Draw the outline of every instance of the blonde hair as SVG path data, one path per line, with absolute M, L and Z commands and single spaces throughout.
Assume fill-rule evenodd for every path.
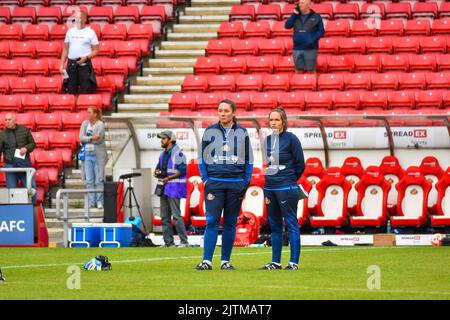
M 97 120 L 101 121 L 102 119 L 102 113 L 100 109 L 96 106 L 94 105 L 92 105 L 87 108 L 92 110 L 91 111 L 97 115 Z
M 285 108 L 279 107 L 276 108 L 270 111 L 269 116 L 269 120 L 270 122 L 270 117 L 271 113 L 276 112 L 280 115 L 282 121 L 283 127 L 283 131 L 286 131 L 288 128 L 287 114 L 286 113 L 284 109 Z

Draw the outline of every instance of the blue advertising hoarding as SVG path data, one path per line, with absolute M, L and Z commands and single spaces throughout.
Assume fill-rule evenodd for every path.
M 34 245 L 34 228 L 33 205 L 0 205 L 0 245 Z

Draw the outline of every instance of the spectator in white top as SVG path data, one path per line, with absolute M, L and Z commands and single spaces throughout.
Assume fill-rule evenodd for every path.
M 97 86 L 94 69 L 90 60 L 97 55 L 99 50 L 99 42 L 97 37 L 95 31 L 90 28 L 85 26 L 88 17 L 84 11 L 80 10 L 75 13 L 75 26 L 69 29 L 66 34 L 62 54 L 60 68 L 60 72 L 64 75 L 64 67 L 67 59 L 68 61 L 66 70 L 68 77 L 66 88 L 70 94 L 76 94 L 95 93 Z

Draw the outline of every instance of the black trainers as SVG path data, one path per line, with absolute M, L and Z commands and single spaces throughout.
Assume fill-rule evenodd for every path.
M 236 269 L 232 264 L 231 266 L 230 262 L 224 262 L 223 264 L 222 262 L 220 269 L 223 270 L 236 270 Z
M 293 263 L 289 263 L 285 268 L 285 270 L 298 270 L 298 264 Z
M 197 265 L 194 269 L 197 270 L 212 270 L 212 266 L 208 263 L 204 262 L 201 262 L 201 263 Z
M 275 262 L 271 262 L 265 265 L 260 269 L 265 270 L 271 270 L 282 269 L 282 268 L 281 264 L 273 263 Z
M 6 281 L 6 279 L 2 273 L 0 268 L 0 281 Z

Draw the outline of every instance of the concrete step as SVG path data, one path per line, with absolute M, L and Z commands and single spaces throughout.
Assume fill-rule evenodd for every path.
M 173 27 L 174 33 L 180 34 L 183 33 L 195 33 L 202 32 L 213 33 L 217 33 L 218 30 L 220 26 L 220 23 L 213 23 L 209 24 L 201 24 L 197 25 L 193 24 L 175 24 Z
M 204 15 L 186 16 L 186 15 L 180 17 L 180 24 L 191 24 L 212 23 L 216 23 L 225 22 L 229 21 L 229 15 Z
M 74 208 L 72 209 L 79 208 L 84 208 L 84 197 L 80 196 L 75 198 L 74 195 L 70 195 L 68 200 L 69 204 L 69 208 Z M 50 208 L 56 208 L 56 197 L 53 197 L 52 200 L 52 207 Z M 61 198 L 61 206 L 63 205 L 63 201 Z
M 146 75 L 159 76 L 167 75 L 176 76 L 183 76 L 187 74 L 193 74 L 193 67 L 165 67 L 163 68 L 147 68 L 143 69 L 143 75 L 148 76 Z
M 205 51 L 204 49 L 202 50 L 156 50 L 156 51 L 155 55 L 157 59 L 160 58 L 196 58 L 201 56 L 205 56 Z
M 55 218 L 49 218 L 47 219 L 46 220 L 46 224 L 48 229 L 63 229 L 64 225 L 64 222 L 59 220 Z M 84 219 L 75 219 L 69 221 L 69 227 L 71 227 L 73 223 L 83 223 L 87 221 Z M 103 222 L 103 218 L 97 218 L 93 219 L 90 219 L 90 223 L 101 223 Z
M 66 175 L 66 179 L 81 179 L 81 169 L 72 169 L 68 171 Z
M 158 76 L 153 76 L 149 76 L 141 77 L 137 77 L 136 80 L 136 84 L 139 85 L 181 85 L 184 79 L 184 76 L 166 76 L 162 77 Z
M 212 32 L 206 33 L 204 32 L 200 33 L 196 33 L 192 32 L 194 33 L 169 33 L 168 36 L 168 40 L 171 41 L 181 41 L 185 42 L 190 41 L 208 41 L 208 40 L 217 38 L 217 32 Z M 206 48 L 206 46 L 202 47 L 199 48 L 201 49 Z M 169 48 L 163 47 L 161 48 L 165 49 Z
M 153 68 L 172 67 L 192 67 L 196 64 L 196 59 L 189 58 L 187 59 L 150 59 L 149 62 L 149 67 Z M 159 82 L 159 84 L 174 84 L 172 83 L 163 83 Z M 163 80 L 167 78 L 165 77 L 160 79 Z
M 198 50 L 205 49 L 208 43 L 208 41 L 179 41 L 179 39 L 176 39 L 176 41 L 163 41 L 161 44 L 161 50 Z M 206 39 L 209 40 L 210 38 Z
M 130 86 L 130 91 L 132 94 L 153 93 L 168 93 L 181 92 L 181 86 L 179 85 L 170 86 L 166 85 L 162 86 L 158 86 L 152 85 L 153 86 L 145 85 L 138 85 L 134 86 Z
M 85 189 L 86 187 L 86 181 L 81 180 L 81 178 L 79 179 L 66 179 L 65 184 L 66 189 Z
M 85 213 L 85 212 L 84 208 L 69 208 L 68 216 L 71 217 L 84 217 Z M 56 208 L 48 208 L 46 209 L 45 210 L 45 214 L 46 220 L 49 219 L 56 218 Z M 103 209 L 92 208 L 90 209 L 89 210 L 90 216 L 94 216 L 98 217 L 103 216 Z M 63 212 L 60 213 L 63 214 Z
M 146 113 L 151 113 L 159 116 L 159 112 L 166 112 L 170 109 L 168 103 L 151 104 L 141 103 L 126 103 L 124 104 L 119 104 L 118 107 L 120 114 L 117 115 L 117 117 L 122 117 L 122 113 L 133 113 L 137 112 L 141 113 L 145 112 Z M 143 115 L 142 118 L 144 117 Z
M 63 228 L 58 228 L 56 229 L 48 229 L 49 243 L 57 243 L 62 242 L 63 238 Z
M 134 103 L 139 103 L 152 105 L 154 104 L 169 103 L 171 96 L 171 94 L 149 94 L 145 95 L 139 94 L 131 94 L 129 95 L 124 95 L 125 104 Z
M 228 14 L 231 12 L 231 6 L 222 6 L 216 5 L 218 6 L 200 7 L 186 7 L 185 10 L 185 15 L 188 16 L 202 15 L 205 16 L 212 16 Z M 210 2 L 215 4 L 215 0 Z
M 191 0 L 191 6 L 194 7 L 210 7 L 212 2 L 218 6 L 226 6 L 237 5 L 241 4 L 241 0 L 213 0 L 215 1 L 209 0 Z
M 121 112 L 119 113 L 114 113 L 110 116 L 113 118 L 128 118 L 132 119 L 139 118 L 154 118 L 159 117 L 160 112 L 142 112 L 138 113 L 134 112 Z M 151 127 L 155 125 L 150 124 L 147 126 Z

